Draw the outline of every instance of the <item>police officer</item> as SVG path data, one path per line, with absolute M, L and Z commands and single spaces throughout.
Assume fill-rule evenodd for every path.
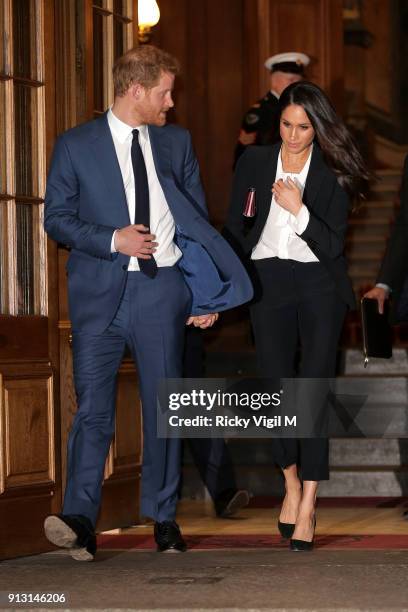
M 238 159 L 248 145 L 254 144 L 261 145 L 270 144 L 275 140 L 277 132 L 277 118 L 279 97 L 283 90 L 292 83 L 301 80 L 303 76 L 304 67 L 310 63 L 310 59 L 306 54 L 295 52 L 288 52 L 272 56 L 265 61 L 265 66 L 270 72 L 270 91 L 247 111 L 243 119 L 234 156 L 234 168 Z

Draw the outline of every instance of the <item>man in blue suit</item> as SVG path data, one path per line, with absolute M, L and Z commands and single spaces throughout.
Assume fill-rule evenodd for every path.
M 73 336 L 73 366 L 78 408 L 69 438 L 67 484 L 62 513 L 45 518 L 46 537 L 56 545 L 69 549 L 76 560 L 92 560 L 96 551 L 95 526 L 99 509 L 105 462 L 114 432 L 114 417 L 117 374 L 126 344 L 130 347 L 138 368 L 143 414 L 143 456 L 141 512 L 155 520 L 155 538 L 158 551 L 184 551 L 186 547 L 175 518 L 180 469 L 180 440 L 157 438 L 156 407 L 157 382 L 161 378 L 182 376 L 182 357 L 185 323 L 205 329 L 214 323 L 219 312 L 248 301 L 252 296 L 251 284 L 238 259 L 224 240 L 208 223 L 204 196 L 189 133 L 180 127 L 165 124 L 167 111 L 173 106 L 172 91 L 178 67 L 176 60 L 163 51 L 151 46 L 143 46 L 130 51 L 117 61 L 113 70 L 115 97 L 113 106 L 101 117 L 63 133 L 56 143 L 48 179 L 45 206 L 45 229 L 51 238 L 70 247 L 71 251 L 67 265 L 69 305 Z

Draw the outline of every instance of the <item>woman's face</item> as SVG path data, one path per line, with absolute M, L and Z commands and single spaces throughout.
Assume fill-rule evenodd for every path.
M 291 104 L 285 108 L 281 115 L 280 122 L 280 135 L 284 145 L 288 152 L 296 154 L 300 154 L 312 144 L 315 134 L 315 132 L 309 119 L 305 111 L 302 106 L 295 104 Z

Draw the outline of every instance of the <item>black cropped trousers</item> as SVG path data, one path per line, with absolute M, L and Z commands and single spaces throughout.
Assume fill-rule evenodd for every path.
M 259 374 L 266 378 L 291 378 L 297 375 L 301 378 L 327 378 L 335 376 L 337 349 L 347 307 L 337 293 L 334 282 L 321 262 L 304 262 L 275 258 L 254 260 L 255 281 L 258 286 L 258 295 L 251 307 L 251 320 L 254 334 Z M 297 464 L 300 468 L 302 479 L 317 481 L 329 479 L 328 455 L 329 449 L 328 438 L 272 438 L 274 459 L 282 469 Z M 295 368 L 299 347 L 300 361 Z

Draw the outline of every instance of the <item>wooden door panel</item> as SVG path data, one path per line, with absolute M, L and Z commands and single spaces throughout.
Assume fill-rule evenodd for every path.
M 58 435 L 54 415 L 53 388 L 53 371 L 48 363 L 26 361 L 24 365 L 10 362 L 1 366 L 2 374 L 0 382 L 1 403 L 0 401 L 0 559 L 50 550 L 51 546 L 43 534 L 43 522 L 46 515 L 59 511 L 60 491 L 59 482 L 56 476 L 59 472 L 59 456 Z
M 140 520 L 140 486 L 142 442 L 140 402 L 136 371 L 132 362 L 126 359 L 121 368 L 118 379 L 118 390 L 116 408 L 115 435 L 106 464 L 101 513 L 97 525 L 98 530 L 109 529 L 137 524 Z
M 118 379 L 118 389 L 116 411 L 116 416 L 115 439 L 111 449 L 109 460 L 107 466 L 106 479 L 115 475 L 131 476 L 132 472 L 139 468 L 141 461 L 141 415 L 139 391 L 137 381 L 137 374 L 134 365 L 130 360 L 126 360 L 123 364 L 120 371 Z
M 52 374 L 47 375 L 40 375 L 36 378 L 11 380 L 4 380 L 3 389 L 4 396 L 3 405 L 4 432 L 3 443 L 4 463 L 5 467 L 4 486 L 5 490 L 26 485 L 41 484 L 51 484 L 55 481 L 54 466 L 52 460 L 54 454 L 52 384 Z
M 341 110 L 342 102 L 342 85 L 344 73 L 343 58 L 343 39 L 342 0 L 260 0 L 263 10 L 268 16 L 269 27 L 264 33 L 263 54 L 265 58 L 269 55 L 286 51 L 296 50 L 304 52 L 310 56 L 312 61 L 307 70 L 307 78 L 319 85 L 330 94 L 335 103 L 337 108 Z M 265 87 L 269 87 L 269 78 L 267 72 L 262 70 Z

